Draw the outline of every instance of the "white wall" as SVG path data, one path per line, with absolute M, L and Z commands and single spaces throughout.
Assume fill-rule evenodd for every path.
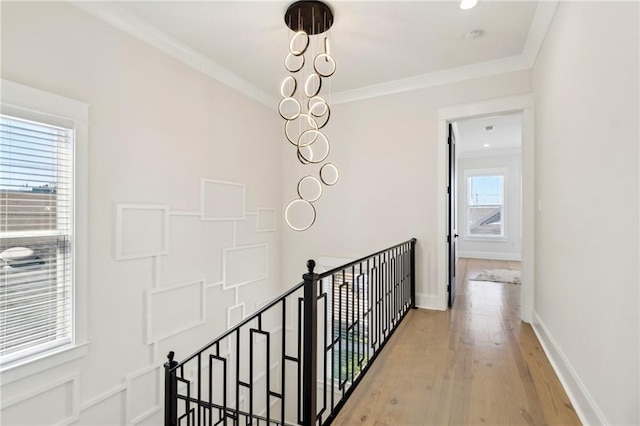
M 88 354 L 81 358 L 21 379 L 14 369 L 2 374 L 2 423 L 56 424 L 64 419 L 82 424 L 160 423 L 160 368 L 169 350 L 175 350 L 178 361 L 229 327 L 227 316 L 230 305 L 241 304 L 235 311 L 253 312 L 257 304 L 281 292 L 281 186 L 280 123 L 272 111 L 66 3 L 2 3 L 2 78 L 89 103 L 89 211 Z M 150 204 L 164 205 L 169 213 L 169 255 L 150 254 L 129 260 L 116 258 L 116 242 L 122 238 L 124 254 L 164 232 L 160 227 L 151 227 L 149 219 L 159 212 L 139 208 Z M 259 244 L 260 248 L 234 251 L 244 259 L 227 259 L 227 286 L 234 286 L 229 275 L 248 264 L 261 266 L 252 272 L 255 283 L 222 290 L 223 249 Z M 246 206 L 218 197 L 216 184 L 207 184 L 203 201 L 200 196 L 202 177 L 245 184 Z M 218 216 L 217 205 L 231 206 L 246 218 L 233 221 L 202 221 L 199 214 L 204 203 L 206 216 Z M 277 222 L 277 231 L 256 232 L 258 218 L 262 224 Z M 194 280 L 194 284 L 166 292 L 174 284 Z M 123 232 L 116 226 L 116 211 L 121 208 Z M 170 295 L 171 316 L 164 310 Z M 188 328 L 184 333 L 172 335 L 179 328 Z M 203 319 L 203 324 L 192 327 L 192 322 Z M 199 310 L 204 302 L 206 319 Z M 33 366 L 21 368 L 28 374 Z
M 457 170 L 458 226 L 459 237 L 457 247 L 459 257 L 506 260 L 521 260 L 522 231 L 521 226 L 521 156 L 520 149 L 511 149 L 491 151 L 462 153 L 458 158 Z M 505 174 L 504 189 L 505 213 L 505 237 L 496 239 L 467 236 L 466 231 L 467 184 L 465 176 L 466 171 L 483 170 L 504 170 Z
M 331 257 L 357 258 L 413 237 L 417 237 L 417 301 L 420 306 L 437 307 L 437 216 L 436 201 L 438 118 L 438 108 L 525 93 L 531 90 L 530 72 L 523 71 L 429 88 L 345 104 L 333 105 L 331 121 L 326 130 L 332 144 L 331 160 L 340 168 L 341 178 L 337 185 L 328 188 L 316 205 L 318 215 L 316 223 L 310 230 L 303 233 L 284 230 L 284 282 L 300 281 L 306 259 L 322 256 Z M 295 185 L 301 173 L 296 165 L 295 151 L 286 146 L 283 150 L 284 160 L 283 191 L 285 202 L 295 194 Z
M 631 425 L 640 423 L 639 365 L 640 361 L 639 322 L 638 154 L 639 128 L 639 10 L 637 2 L 617 2 L 587 3 L 563 2 L 559 6 L 534 68 L 536 150 L 535 154 L 536 196 L 542 206 L 536 215 L 536 278 L 535 295 L 536 327 L 585 422 L 591 424 Z

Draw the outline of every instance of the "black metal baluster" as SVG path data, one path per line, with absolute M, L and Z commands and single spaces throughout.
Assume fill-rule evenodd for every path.
M 328 355 L 329 351 L 328 342 L 328 335 L 329 331 L 328 322 L 328 299 L 327 294 L 323 287 L 321 287 L 322 294 L 321 298 L 324 298 L 323 321 L 324 334 L 323 353 L 323 383 L 324 381 L 323 390 L 323 407 L 321 411 L 321 415 L 325 412 L 327 408 L 328 364 Z M 322 424 L 322 417 L 320 417 L 320 424 Z
M 240 417 L 240 352 L 241 348 L 240 335 L 240 328 L 238 328 L 236 332 L 236 371 L 236 402 L 235 411 L 236 419 L 234 419 L 234 424 L 238 424 Z
M 410 266 L 411 280 L 411 308 L 414 309 L 416 308 L 416 285 L 415 268 L 416 246 L 416 241 L 414 238 L 411 242 L 411 262 Z
M 331 403 L 332 411 L 335 406 L 334 399 L 335 397 L 335 388 L 334 390 L 335 382 L 335 376 L 336 354 L 336 346 L 335 323 L 335 308 L 336 302 L 335 279 L 335 274 L 331 274 L 331 279 L 332 302 L 331 307 L 331 326 L 332 344 L 332 348 L 331 355 L 332 353 L 331 374 Z M 338 358 L 337 358 L 339 363 L 339 356 Z M 338 339 L 339 342 L 339 336 Z
M 372 309 L 371 311 L 372 304 L 371 302 L 373 298 L 372 295 L 372 281 L 371 283 L 372 272 L 370 263 L 370 259 L 367 259 L 367 292 L 366 296 L 367 300 L 367 342 L 366 346 L 367 356 L 368 361 L 371 357 L 370 350 L 371 352 L 371 343 L 369 337 L 371 336 L 372 314 Z
M 286 395 L 285 391 L 286 375 L 286 365 L 285 367 L 286 354 L 286 298 L 282 298 L 282 346 L 281 369 L 281 384 L 280 388 L 281 392 L 281 424 L 284 425 L 285 421 L 285 400 L 284 395 Z
M 249 332 L 249 388 L 249 419 L 252 421 L 254 417 L 253 405 L 254 401 L 254 352 L 254 330 L 256 329 L 251 328 Z M 260 328 L 260 326 L 257 327 Z
M 213 411 L 214 407 L 213 388 L 214 371 L 213 360 L 214 360 L 213 355 L 209 355 L 209 372 L 208 395 L 208 400 L 210 404 L 209 407 L 209 423 L 208 421 L 209 426 L 213 426 Z M 216 343 L 216 352 L 218 345 Z
M 346 304 L 344 303 L 343 292 L 345 288 L 344 277 L 344 269 L 342 272 L 342 278 L 338 287 L 339 292 L 338 321 L 338 379 L 339 390 L 343 390 L 343 398 L 344 396 L 344 383 L 346 383 L 346 378 L 343 384 L 342 377 L 342 364 L 343 356 L 342 358 L 343 348 L 343 335 L 342 331 L 344 322 L 343 307 L 346 308 Z
M 297 353 L 298 375 L 297 379 L 298 389 L 298 420 L 299 424 L 303 424 L 303 392 L 302 385 L 303 387 L 302 368 L 302 351 L 303 341 L 302 334 L 303 330 L 302 313 L 303 298 L 298 298 L 298 330 Z
M 392 284 L 391 288 L 392 312 L 392 316 L 391 323 L 393 329 L 397 321 L 397 276 L 397 249 L 392 249 L 392 269 L 391 284 Z
M 382 286 L 382 272 L 383 268 L 382 263 L 382 258 L 381 254 L 378 258 L 378 268 L 376 288 L 376 292 L 378 293 L 376 297 L 376 318 L 378 337 L 378 349 L 382 343 L 382 305 L 382 293 L 383 295 Z
M 201 354 L 198 354 L 196 358 L 197 360 L 197 379 L 198 383 L 197 396 L 198 401 L 202 401 L 201 394 L 201 380 L 202 376 L 201 371 Z M 197 424 L 201 426 L 201 412 L 203 407 L 199 403 L 197 406 Z
M 351 370 L 351 384 L 354 380 L 354 374 L 355 366 L 353 360 L 357 358 L 355 351 L 354 338 L 354 334 L 356 326 L 356 322 L 355 301 L 356 295 L 355 270 L 355 266 L 352 266 L 351 271 L 351 323 L 348 330 L 348 336 L 347 345 L 351 347 L 351 357 L 347 356 L 348 363 L 347 368 Z

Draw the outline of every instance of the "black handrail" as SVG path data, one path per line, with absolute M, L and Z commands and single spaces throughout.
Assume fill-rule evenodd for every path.
M 415 248 L 415 244 L 418 240 L 414 238 L 404 242 L 379 251 L 361 258 L 337 267 L 331 270 L 324 272 L 320 274 L 320 279 L 325 278 L 338 272 L 351 267 L 357 264 L 379 255 L 383 253 L 403 246 L 407 244 L 413 244 Z
M 170 352 L 165 368 L 165 426 L 175 426 L 179 424 L 196 425 L 260 424 L 269 425 L 327 425 L 332 422 L 410 309 L 415 307 L 415 253 L 416 239 L 412 239 L 320 274 L 314 273 L 315 261 L 309 260 L 304 280 L 179 363 L 173 360 L 174 353 Z M 288 315 L 288 308 L 297 308 L 297 315 Z M 297 321 L 288 326 L 288 321 L 297 317 Z M 272 374 L 272 370 L 280 370 L 280 374 Z

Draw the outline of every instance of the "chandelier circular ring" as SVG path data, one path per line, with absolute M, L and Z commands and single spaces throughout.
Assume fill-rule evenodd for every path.
M 314 119 L 319 130 L 325 127 L 329 121 L 331 113 L 330 107 L 329 106 L 324 99 L 319 96 L 310 99 L 307 105 L 310 114 Z M 316 111 L 322 104 L 324 107 L 322 112 Z M 319 119 L 324 118 L 324 122 L 319 122 L 318 118 Z M 313 102 L 311 102 L 315 99 L 320 99 Z
M 306 97 L 311 98 L 316 97 L 319 93 L 322 87 L 322 78 L 316 73 L 311 73 L 307 78 L 305 82 L 304 90 Z
M 300 198 L 311 203 L 319 200 L 322 194 L 322 185 L 319 179 L 313 176 L 309 175 L 302 178 L 298 183 L 297 188 L 297 192 Z
M 291 201 L 287 206 L 284 214 L 286 223 L 292 230 L 299 231 L 304 231 L 308 229 L 315 223 L 316 217 L 316 211 L 314 206 L 309 202 L 305 200 L 299 198 Z M 306 221 L 301 224 L 296 224 L 292 223 L 292 219 L 291 215 L 294 214 L 296 209 L 300 209 L 307 210 L 306 214 L 310 216 Z M 292 214 L 292 209 L 294 210 Z
M 311 116 L 305 113 L 301 113 L 294 119 L 285 121 L 285 137 L 292 145 L 297 146 L 307 146 L 312 144 L 315 140 L 313 140 L 301 143 L 300 140 L 304 132 L 308 130 L 318 130 L 319 128 L 315 119 Z M 308 125 L 305 129 L 300 131 L 300 133 L 297 137 L 293 137 L 290 133 L 289 128 L 290 124 L 298 121 L 299 120 L 305 120 Z
M 285 98 L 289 97 L 293 97 L 297 89 L 297 80 L 292 76 L 287 76 L 281 84 L 280 92 L 282 97 Z
M 336 184 L 339 178 L 339 172 L 337 168 L 334 164 L 330 163 L 325 163 L 321 168 L 319 173 L 321 182 L 327 186 L 331 186 Z
M 300 139 L 301 139 L 311 133 L 313 137 L 313 142 L 314 146 L 323 145 L 320 149 L 324 149 L 324 153 L 320 154 L 318 159 L 314 159 L 316 156 L 316 152 L 314 152 L 311 146 L 311 151 L 313 155 L 309 158 L 305 156 L 303 152 L 299 150 L 299 154 L 306 163 L 311 164 L 318 164 L 322 162 L 329 156 L 330 150 L 330 144 L 327 138 L 323 133 L 318 130 L 313 129 L 309 129 L 301 134 Z M 297 146 L 302 147 L 309 146 L 310 148 L 311 143 L 307 145 L 299 145 Z M 316 145 L 316 141 L 318 144 Z
M 298 100 L 292 97 L 282 98 L 278 106 L 279 113 L 284 120 L 290 121 L 295 120 L 301 113 L 301 106 Z
M 285 67 L 289 72 L 294 73 L 298 72 L 304 67 L 305 63 L 305 58 L 303 55 L 299 56 L 295 56 L 290 51 L 285 58 Z M 297 61 L 300 63 L 295 63 L 291 64 L 290 61 Z
M 332 56 L 327 53 L 319 53 L 314 59 L 313 63 L 313 67 L 316 73 L 323 77 L 330 77 L 335 73 L 336 69 L 336 65 L 335 61 Z M 319 61 L 323 59 L 324 58 L 326 62 L 331 64 L 328 70 L 321 71 L 322 67 L 320 66 Z
M 295 56 L 299 56 L 303 55 L 306 51 L 309 45 L 309 37 L 307 33 L 303 31 L 297 31 L 290 41 L 289 49 L 291 53 Z M 296 43 L 299 43 L 298 39 L 302 38 L 303 47 L 299 49 L 295 48 Z
M 304 159 L 308 158 L 313 159 L 313 152 L 310 146 L 305 146 L 307 147 L 297 147 L 297 156 L 300 163 L 305 164 L 310 164 L 309 162 Z M 306 155 L 304 155 L 300 152 L 305 151 L 306 151 Z

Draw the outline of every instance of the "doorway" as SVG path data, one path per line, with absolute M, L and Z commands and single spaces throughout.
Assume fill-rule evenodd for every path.
M 510 113 L 457 120 L 449 124 L 449 186 L 448 190 L 449 232 L 449 265 L 448 308 L 452 307 L 455 299 L 456 283 L 456 265 L 459 258 L 520 262 L 522 234 L 521 219 L 521 169 L 522 113 Z
M 519 233 L 521 238 L 522 278 L 521 292 L 522 310 L 522 321 L 531 322 L 533 310 L 533 293 L 534 273 L 533 266 L 534 244 L 534 224 L 533 157 L 533 96 L 528 94 L 476 103 L 439 108 L 438 173 L 438 239 L 437 248 L 438 305 L 440 309 L 447 310 L 449 295 L 449 267 L 450 245 L 452 228 L 449 223 L 449 163 L 449 149 L 448 140 L 450 124 L 467 120 L 514 113 L 519 113 L 521 118 L 521 228 Z M 495 218 L 485 223 L 494 229 L 498 224 Z

